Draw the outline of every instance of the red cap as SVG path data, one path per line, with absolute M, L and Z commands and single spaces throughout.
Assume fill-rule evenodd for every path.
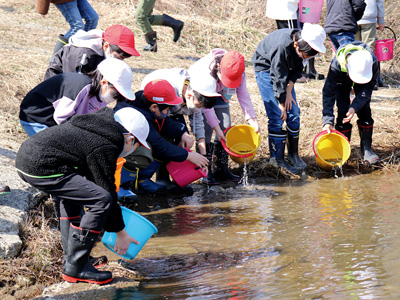
M 147 83 L 144 89 L 144 96 L 150 101 L 159 104 L 175 105 L 183 103 L 183 99 L 177 96 L 175 90 L 170 83 L 166 80 L 157 79 Z
M 131 55 L 136 56 L 140 56 L 140 55 L 135 48 L 135 41 L 133 32 L 128 28 L 122 25 L 112 25 L 106 29 L 104 35 L 103 39 L 107 42 L 118 46 L 125 52 Z
M 241 54 L 234 50 L 229 52 L 224 55 L 222 59 L 220 64 L 221 72 L 221 80 L 224 86 L 231 88 L 237 88 L 241 84 L 242 78 L 243 73 L 245 69 L 245 62 L 244 58 Z

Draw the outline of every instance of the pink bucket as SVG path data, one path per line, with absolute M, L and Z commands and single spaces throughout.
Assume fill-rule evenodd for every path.
M 386 26 L 384 27 L 390 30 L 391 30 L 395 38 L 391 39 L 376 40 L 375 51 L 374 53 L 377 58 L 378 61 L 387 61 L 392 59 L 393 57 L 394 44 L 396 40 L 396 36 L 393 30 Z
M 168 171 L 176 183 L 181 187 L 183 187 L 203 177 L 207 177 L 207 173 L 202 170 L 202 169 L 191 162 L 186 160 L 182 162 L 176 162 L 172 161 L 167 164 L 166 167 Z
M 300 0 L 299 5 L 299 19 L 301 23 L 319 23 L 323 5 L 324 1 L 325 0 Z

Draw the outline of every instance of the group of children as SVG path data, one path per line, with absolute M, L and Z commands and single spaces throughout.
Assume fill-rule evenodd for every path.
M 201 168 L 207 168 L 208 172 L 205 184 L 217 184 L 226 180 L 237 182 L 241 178 L 228 170 L 228 155 L 220 144 L 225 138 L 223 131 L 232 125 L 229 100 L 236 94 L 246 121 L 259 133 L 260 128 L 246 84 L 244 57 L 235 50 L 213 49 L 210 53 L 193 64 L 188 70 L 177 68 L 156 70 L 145 77 L 138 92 L 132 92 L 132 69 L 123 60 L 131 56 L 138 56 L 135 46 L 133 33 L 123 25 L 113 25 L 105 30 L 79 31 L 69 39 L 69 43 L 56 53 L 46 73 L 45 80 L 29 92 L 21 103 L 20 122 L 30 137 L 21 146 L 16 159 L 16 165 L 19 176 L 33 186 L 52 195 L 60 201 L 60 226 L 64 251 L 63 278 L 70 282 L 80 281 L 102 284 L 112 281 L 111 272 L 99 271 L 90 253 L 102 229 L 118 233 L 114 250 L 119 254 L 124 254 L 135 239 L 127 234 L 118 201 L 131 201 L 142 192 L 161 193 L 166 192 L 191 193 L 190 188 L 184 190 L 171 181 L 165 165 L 170 161 L 181 162 L 187 160 Z M 298 174 L 307 167 L 299 155 L 300 113 L 294 87 L 306 61 L 325 51 L 324 43 L 326 35 L 321 25 L 305 23 L 303 29 L 281 29 L 273 32 L 260 42 L 252 57 L 257 83 L 268 117 L 268 135 L 271 160 L 294 174 Z M 324 129 L 331 130 L 334 124 L 333 106 L 336 101 L 339 110 L 335 127 L 350 139 L 351 127 L 350 120 L 357 112 L 361 139 L 361 149 L 365 162 L 374 163 L 379 159 L 371 150 L 373 120 L 369 104 L 373 88 L 379 72 L 375 57 L 367 46 L 360 42 L 353 42 L 339 48 L 329 70 L 323 92 L 323 115 Z M 118 157 L 125 157 L 126 161 L 121 172 L 121 185 L 118 192 L 113 180 Z M 188 116 L 194 137 L 190 133 L 184 115 Z M 355 99 L 350 102 L 350 89 L 355 91 Z M 285 156 L 286 141 L 289 153 Z M 156 173 L 156 182 L 150 180 Z M 189 151 L 195 145 L 197 151 Z

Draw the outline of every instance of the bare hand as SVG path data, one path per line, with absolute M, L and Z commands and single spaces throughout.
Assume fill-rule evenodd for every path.
M 131 243 L 140 244 L 139 242 L 128 234 L 124 228 L 122 231 L 115 233 L 117 234 L 117 238 L 115 243 L 114 250 L 117 254 L 122 255 L 126 254 L 127 251 Z
M 196 152 L 188 152 L 188 155 L 187 160 L 188 160 L 199 167 L 203 168 L 208 166 L 208 162 L 209 162 L 207 158 L 200 154 Z
M 326 124 L 324 125 L 322 130 L 325 131 L 323 130 L 327 130 L 328 134 L 332 132 L 330 131 L 333 130 L 333 125 L 331 124 Z
M 194 140 L 193 137 L 186 132 L 182 135 L 180 145 L 182 148 L 191 149 L 194 144 Z
M 385 24 L 379 24 L 378 26 L 378 30 L 383 31 L 385 27 Z
M 216 136 L 219 142 L 220 141 L 221 141 L 222 138 L 225 142 L 226 140 L 226 136 L 225 138 L 224 134 L 219 125 L 218 125 L 214 127 L 214 129 Z
M 287 115 L 285 105 L 280 103 L 279 103 L 279 107 L 281 111 L 281 115 L 280 117 L 284 122 L 287 119 Z
M 345 123 L 350 122 L 353 117 L 355 113 L 355 112 L 354 108 L 350 107 L 346 115 L 346 118 L 343 119 L 343 123 Z
M 249 118 L 248 122 L 250 126 L 254 128 L 255 132 L 260 132 L 260 128 L 258 123 L 256 119 L 254 118 L 250 119 Z
M 286 95 L 286 99 L 285 104 L 286 111 L 288 111 L 292 109 L 292 102 L 295 106 L 296 104 L 296 103 L 291 93 L 287 93 Z

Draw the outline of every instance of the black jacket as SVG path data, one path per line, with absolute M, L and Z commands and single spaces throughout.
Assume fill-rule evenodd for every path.
M 295 83 L 297 79 L 301 77 L 301 72 L 303 68 L 303 60 L 297 53 L 293 45 L 293 36 L 299 29 L 279 29 L 271 33 L 259 43 L 251 60 L 254 66 L 255 72 L 265 71 L 269 72 L 273 83 L 274 95 L 279 101 L 280 103 L 284 103 L 286 99 L 286 88 L 289 81 Z
M 344 89 L 346 97 L 349 97 L 352 86 L 355 92 L 355 97 L 349 107 L 353 107 L 356 112 L 357 112 L 366 105 L 369 105 L 374 87 L 376 85 L 379 75 L 379 67 L 378 62 L 375 56 L 367 45 L 359 41 L 355 41 L 350 44 L 357 45 L 361 45 L 370 52 L 373 58 L 373 64 L 372 68 L 373 74 L 371 81 L 365 84 L 361 84 L 353 83 L 347 72 L 342 72 L 340 65 L 336 57 L 332 60 L 323 89 L 323 124 L 334 124 L 334 109 L 335 101 L 341 101 L 343 100 L 337 97 L 337 89 Z M 339 50 L 348 45 L 339 48 L 337 52 L 341 51 Z M 344 100 L 349 102 L 348 98 Z
M 100 62 L 106 58 L 102 55 L 98 55 L 94 50 L 84 47 L 79 47 L 72 45 L 65 45 L 61 50 L 56 53 L 47 70 L 44 78 L 45 80 L 58 74 L 72 72 L 77 74 L 80 70 L 82 74 L 83 73 L 88 73 L 95 70 Z M 83 59 L 82 59 L 84 55 L 87 56 Z
M 366 5 L 364 0 L 327 0 L 327 14 L 325 22 L 325 30 L 327 34 L 334 33 L 349 31 L 350 32 L 357 33 L 358 30 L 357 21 L 361 19 L 363 15 Z
M 30 91 L 25 97 L 20 105 L 20 111 L 19 116 L 20 120 L 27 122 L 44 124 L 50 127 L 56 125 L 57 125 L 53 117 L 55 111 L 53 103 L 63 97 L 67 97 L 74 100 L 84 87 L 92 83 L 92 79 L 87 76 L 75 73 L 65 73 L 50 78 L 44 81 Z
M 184 124 L 175 121 L 169 117 L 167 117 L 163 120 L 157 120 L 152 113 L 141 100 L 144 91 L 139 91 L 135 93 L 136 99 L 135 101 L 130 101 L 123 104 L 118 104 L 117 110 L 123 106 L 130 106 L 141 112 L 147 120 L 149 124 L 150 130 L 147 141 L 152 146 L 152 156 L 158 160 L 163 160 L 181 162 L 187 159 L 188 155 L 188 151 L 167 141 L 164 137 L 174 140 L 180 141 L 182 135 L 188 130 Z
M 106 231 L 117 232 L 124 228 L 121 210 L 117 202 L 117 196 L 114 176 L 116 169 L 116 164 L 119 154 L 123 151 L 124 137 L 114 119 L 113 111 L 108 108 L 104 108 L 95 113 L 75 116 L 69 122 L 43 130 L 23 142 L 17 154 L 16 161 L 16 168 L 27 175 L 43 177 L 51 175 L 76 173 L 85 177 L 110 193 L 114 199 L 108 219 L 104 227 Z

